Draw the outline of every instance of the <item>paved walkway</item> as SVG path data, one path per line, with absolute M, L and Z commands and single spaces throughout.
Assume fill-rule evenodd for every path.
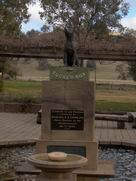
M 41 126 L 37 124 L 36 123 L 36 114 L 24 114 L 18 113 L 20 114 L 10 113 L 0 113 L 0 145 L 21 143 L 32 142 L 36 139 L 39 138 L 40 134 Z
M 21 144 L 32 143 L 36 141 L 39 138 L 41 130 L 41 125 L 37 124 L 36 121 L 36 114 L 25 114 L 17 113 L 19 114 L 9 113 L 0 113 L 0 145 L 15 144 Z M 117 125 L 116 122 L 104 121 L 96 121 L 96 128 L 95 132 L 96 136 L 98 139 L 100 144 L 123 145 L 136 147 L 136 129 L 117 129 Z
M 116 122 L 106 121 L 96 121 L 96 128 L 95 132 L 96 136 L 98 139 L 100 144 L 117 145 L 123 145 L 127 146 L 136 147 L 136 129 L 117 129 L 117 124 Z

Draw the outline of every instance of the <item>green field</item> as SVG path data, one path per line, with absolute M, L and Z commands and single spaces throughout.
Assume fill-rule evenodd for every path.
M 4 80 L 4 85 L 3 90 L 4 91 L 0 92 L 0 101 L 3 102 L 23 102 L 23 101 L 38 102 L 38 104 L 41 100 L 41 92 L 42 82 L 34 81 L 17 81 L 19 80 L 10 81 L 6 80 L 5 82 Z
M 31 94 L 35 96 L 39 96 L 37 95 L 41 94 L 41 87 L 42 83 L 37 81 L 20 81 L 16 80 L 18 81 L 14 80 L 16 81 L 4 81 L 4 87 L 3 91 L 6 93 L 17 94 L 28 94 L 32 95 Z
M 120 112 L 125 111 L 125 112 L 132 111 L 136 111 L 136 91 L 132 90 L 127 91 L 125 90 L 111 90 L 99 89 L 101 90 L 96 90 L 96 111 L 122 111 Z M 41 103 L 41 102 L 42 82 L 36 81 L 4 81 L 4 88 L 2 92 L 0 94 L 0 98 L 1 102 L 28 102 Z
M 131 80 L 121 81 L 123 80 L 117 80 L 118 74 L 115 70 L 116 66 L 119 62 L 112 64 L 107 63 L 103 64 L 97 63 L 97 67 L 96 72 L 91 70 L 90 74 L 90 78 L 91 80 L 95 80 L 95 74 L 96 76 L 96 82 L 98 86 L 97 85 L 96 94 L 96 110 L 99 111 L 136 111 L 136 83 Z M 35 102 L 40 103 L 41 101 L 42 84 L 42 80 L 48 80 L 49 78 L 49 70 L 43 71 L 38 70 L 38 61 L 34 60 L 31 60 L 25 63 L 22 59 L 21 61 L 19 61 L 17 66 L 18 66 L 20 76 L 17 76 L 18 80 L 5 80 L 4 83 L 4 87 L 2 92 L 0 92 L 0 101 L 3 102 Z M 62 65 L 62 61 L 57 61 L 57 62 L 53 60 L 49 62 L 50 66 Z
M 136 112 L 136 103 L 123 102 L 119 102 L 105 101 L 100 101 L 100 100 L 98 101 L 97 99 L 96 104 L 96 111 L 99 112 Z

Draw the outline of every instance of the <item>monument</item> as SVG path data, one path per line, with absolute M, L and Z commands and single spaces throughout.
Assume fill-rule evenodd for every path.
M 88 160 L 84 157 L 77 155 L 70 154 L 66 154 L 61 152 L 53 152 L 48 154 L 46 153 L 42 153 L 33 155 L 27 160 L 33 165 L 43 171 L 41 173 L 36 180 L 41 181 L 77 181 L 77 175 L 72 173 L 72 171 L 85 165 L 86 165 L 87 161 Z
M 51 81 L 43 81 L 43 91 L 42 114 L 41 137 L 37 142 L 36 147 L 36 153 L 47 153 L 57 151 L 65 152 L 69 154 L 77 154 L 88 158 L 88 162 L 87 166 L 83 168 L 85 169 L 75 171 L 75 173 L 86 178 L 83 179 L 93 181 L 98 181 L 100 176 L 106 175 L 105 169 L 99 161 L 98 158 L 98 142 L 94 135 L 95 121 L 94 117 L 95 115 L 95 103 L 94 82 L 87 81 L 87 77 L 88 72 L 81 72 L 77 67 L 77 73 L 70 77 L 67 76 L 67 71 L 72 71 L 72 68 L 64 68 L 64 73 L 58 69 L 52 70 Z M 113 164 L 108 164 L 107 176 L 113 175 Z M 74 79 L 74 75 L 78 77 L 77 79 Z M 83 81 L 83 76 L 85 78 Z

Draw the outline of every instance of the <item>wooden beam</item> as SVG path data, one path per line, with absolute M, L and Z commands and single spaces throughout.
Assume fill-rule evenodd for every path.
M 122 52 L 100 51 L 95 51 L 93 52 L 86 53 L 84 54 L 80 54 L 79 52 L 78 56 L 80 59 L 87 60 L 94 60 L 113 61 L 136 61 L 136 53 L 126 53 Z M 43 58 L 50 59 L 63 59 L 63 53 L 53 53 L 55 52 L 49 53 L 30 53 L 24 53 L 18 52 L 20 53 L 10 52 L 0 52 L 0 57 L 7 57 L 24 58 L 34 58 L 39 59 Z
M 61 59 L 64 57 L 60 54 L 61 55 L 57 54 L 42 54 L 38 53 L 40 54 L 30 53 L 10 53 L 0 52 L 0 57 L 8 57 L 23 58 L 35 58 L 39 59 L 43 58 L 54 59 Z

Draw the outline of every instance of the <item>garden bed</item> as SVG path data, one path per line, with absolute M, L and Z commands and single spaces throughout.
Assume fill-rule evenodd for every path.
M 20 112 L 29 113 L 36 113 L 40 110 L 41 106 L 40 104 L 28 103 L 0 103 L 0 112 L 7 112 L 16 113 Z

